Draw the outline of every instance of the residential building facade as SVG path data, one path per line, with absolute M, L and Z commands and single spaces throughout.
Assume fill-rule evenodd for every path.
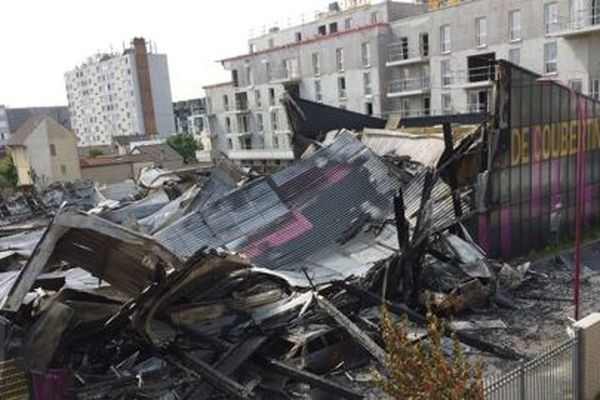
M 174 133 L 175 129 L 167 58 L 166 54 L 157 54 L 143 38 L 134 38 L 130 46 L 121 53 L 98 54 L 90 58 L 83 64 L 65 74 L 65 80 L 71 118 L 71 124 L 77 135 L 81 146 L 109 144 L 113 135 L 166 135 Z
M 568 85 L 574 90 L 600 99 L 600 64 L 597 60 L 600 49 L 600 0 L 468 0 L 440 1 L 430 0 L 428 12 L 418 17 L 399 20 L 390 24 L 390 39 L 387 54 L 389 112 L 408 117 L 435 114 L 448 114 L 483 111 L 490 106 L 492 81 L 494 77 L 493 60 L 504 59 Z
M 389 22 L 407 16 L 422 13 L 425 6 L 417 4 L 386 2 L 374 4 L 364 1 L 353 1 L 343 9 L 336 3 L 331 3 L 328 10 L 317 14 L 314 20 L 284 29 L 272 28 L 264 34 L 249 39 L 249 53 L 220 60 L 225 69 L 231 72 L 231 83 L 205 87 L 207 99 L 207 124 L 217 151 L 242 164 L 258 167 L 266 165 L 285 165 L 294 158 L 290 147 L 291 132 L 280 99 L 286 90 L 308 99 L 362 113 L 381 115 L 388 105 L 385 95 L 386 69 L 381 56 L 386 48 Z
M 173 109 L 175 121 L 176 133 L 188 133 L 199 134 L 204 128 L 204 124 L 206 108 L 205 98 L 199 98 L 195 99 L 192 99 L 175 102 L 173 104 Z
M 9 151 L 17 170 L 19 185 L 30 185 L 34 184 L 44 186 L 57 181 L 75 181 L 81 177 L 77 147 L 77 138 L 74 133 L 50 117 L 44 116 L 33 116 L 27 121 L 15 132 L 11 136 L 8 142 Z

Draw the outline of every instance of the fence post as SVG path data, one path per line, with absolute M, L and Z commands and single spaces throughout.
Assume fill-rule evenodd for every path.
M 525 380 L 526 374 L 526 363 L 522 363 L 519 367 L 520 387 L 521 391 L 520 392 L 520 400 L 526 400 L 526 378 Z
M 600 394 L 600 313 L 593 313 L 588 316 L 578 321 L 574 325 L 574 329 L 576 333 L 576 348 L 574 352 L 576 355 L 576 364 L 574 368 L 577 372 L 573 374 L 576 382 L 574 387 L 577 395 L 576 399 L 593 400 Z

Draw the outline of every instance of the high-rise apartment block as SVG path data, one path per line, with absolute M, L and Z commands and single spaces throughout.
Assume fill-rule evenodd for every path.
M 384 118 L 393 113 L 406 117 L 486 111 L 491 103 L 491 84 L 495 73 L 494 60 L 504 59 L 569 85 L 577 91 L 600 99 L 600 64 L 597 56 L 600 52 L 600 0 L 422 0 L 411 3 L 387 1 L 374 2 L 355 0 L 330 4 L 328 10 L 285 29 L 274 27 L 248 41 L 248 53 L 224 59 L 220 63 L 232 73 L 230 82 L 205 87 L 207 98 L 207 129 L 212 137 L 213 148 L 242 164 L 257 166 L 284 163 L 291 159 L 289 126 L 279 100 L 285 90 L 310 100 Z
M 165 135 L 175 132 L 168 66 L 166 54 L 156 54 L 143 38 L 134 38 L 130 46 L 121 53 L 98 54 L 90 58 L 83 64 L 65 74 L 65 79 L 72 126 L 78 137 L 80 146 L 110 144 L 112 136 L 135 135 Z

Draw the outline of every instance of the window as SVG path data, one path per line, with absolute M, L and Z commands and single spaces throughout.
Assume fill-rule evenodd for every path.
M 372 12 L 370 18 L 370 20 L 372 24 L 376 24 L 378 22 L 379 18 L 379 12 Z
M 591 96 L 596 100 L 600 100 L 600 79 L 593 79 L 591 83 Z
M 573 91 L 577 93 L 582 93 L 583 91 L 583 89 L 582 80 L 580 79 L 569 80 L 569 86 Z
M 54 144 L 50 144 L 50 152 L 51 156 L 56 156 L 56 149 Z
M 279 139 L 275 134 L 273 137 L 273 147 L 274 149 L 278 149 L 279 147 Z
M 512 41 L 521 40 L 521 10 L 513 10 L 509 12 L 509 39 Z
M 261 94 L 260 90 L 256 89 L 254 92 L 255 98 L 255 103 L 256 107 L 261 107 Z
M 252 149 L 251 138 L 244 138 L 242 144 L 243 142 L 243 149 Z
M 558 28 L 558 8 L 557 3 L 549 3 L 544 5 L 544 17 L 545 33 L 548 34 L 556 32 Z
M 225 119 L 226 131 L 227 133 L 231 133 L 231 122 L 230 117 L 226 117 Z
M 519 65 L 521 61 L 520 60 L 520 48 L 511 48 L 510 50 L 509 48 L 508 59 L 509 61 L 514 64 Z
M 428 116 L 430 113 L 431 115 L 431 97 L 423 97 L 423 115 Z
M 551 42 L 544 44 L 544 73 L 549 74 L 557 72 L 557 42 Z
M 372 95 L 372 91 L 371 74 L 370 72 L 364 72 L 363 75 L 363 80 L 364 94 L 367 95 Z
M 61 173 L 64 176 L 68 175 L 67 174 L 67 170 L 65 165 L 61 165 L 60 167 Z
M 315 80 L 314 82 L 315 96 L 315 100 L 318 102 L 322 101 L 322 92 L 321 81 L 319 80 Z
M 256 45 L 255 43 L 251 43 L 249 46 L 249 51 L 251 54 L 256 52 Z
M 411 113 L 411 110 L 410 101 L 406 99 L 403 99 L 402 102 L 402 110 L 401 112 L 403 117 L 409 117 Z
M 274 47 L 274 40 L 275 39 L 271 38 L 268 41 L 268 46 L 270 49 Z
M 341 99 L 346 99 L 346 82 L 345 77 L 341 76 L 343 77 L 338 77 L 338 98 Z
M 476 19 L 476 41 L 477 47 L 485 47 L 487 44 L 487 20 L 485 17 L 481 17 Z
M 268 82 L 272 80 L 272 76 L 271 65 L 269 62 L 266 62 L 265 65 L 265 72 L 266 78 Z
M 449 59 L 446 59 L 441 61 L 441 76 L 442 86 L 448 86 L 452 84 L 452 73 L 451 64 Z
M 351 19 L 353 18 L 346 18 L 344 22 L 344 29 L 347 30 L 351 29 L 353 20 Z
M 253 79 L 251 67 L 248 65 L 245 66 L 246 78 L 246 84 L 247 86 L 251 86 L 253 83 Z
M 302 38 L 302 36 L 301 32 L 296 32 L 295 35 L 295 41 L 297 42 L 301 42 Z
M 337 48 L 336 51 L 336 68 L 338 72 L 340 72 L 344 71 L 344 57 L 343 48 Z
M 488 90 L 481 90 L 479 91 L 473 91 L 468 93 L 468 112 L 474 113 L 475 112 L 483 112 L 488 111 Z
M 312 54 L 312 65 L 314 77 L 320 75 L 321 71 L 320 58 L 319 53 L 315 53 L 317 52 L 313 53 Z
M 428 33 L 424 33 L 420 34 L 420 52 L 422 57 L 428 57 L 429 55 L 429 37 Z
M 257 120 L 257 131 L 260 132 L 264 131 L 264 122 L 262 113 L 258 113 L 256 116 Z
M 329 24 L 329 30 L 330 34 L 335 33 L 339 30 L 338 29 L 337 22 L 334 22 Z
M 229 110 L 229 100 L 227 95 L 223 95 L 223 106 L 226 111 Z
M 327 29 L 326 25 L 322 25 L 318 27 L 318 35 L 321 36 L 325 36 L 327 33 Z
M 228 139 L 227 142 L 229 151 L 230 150 L 234 149 L 233 148 L 233 143 L 232 139 Z
M 440 44 L 441 52 L 444 53 L 449 53 L 451 50 L 451 30 L 450 25 L 444 25 L 440 27 Z
M 448 93 L 442 93 L 442 114 L 452 114 L 453 112 L 452 99 L 452 94 Z
M 365 113 L 368 115 L 373 115 L 373 103 L 371 102 L 366 102 L 365 105 Z
M 278 118 L 278 114 L 277 110 L 273 110 L 271 113 L 271 127 L 272 131 L 276 131 L 279 129 Z
M 371 59 L 370 44 L 369 42 L 365 42 L 361 44 L 361 58 L 362 66 L 365 67 L 370 67 L 371 65 Z
M 273 88 L 269 88 L 269 105 L 271 106 L 275 106 L 275 89 Z
M 404 60 L 408 59 L 409 57 L 408 44 L 408 38 L 406 37 L 401 37 L 400 40 L 400 52 L 401 50 L 400 58 Z
M 265 143 L 264 138 L 263 136 L 259 136 L 258 139 L 258 148 L 260 149 L 264 149 L 265 147 Z

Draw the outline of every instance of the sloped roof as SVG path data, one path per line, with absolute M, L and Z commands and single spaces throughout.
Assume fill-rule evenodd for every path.
M 9 138 L 8 145 L 11 146 L 23 146 L 28 137 L 35 131 L 40 124 L 45 123 L 59 127 L 74 136 L 75 134 L 52 118 L 47 116 L 41 115 L 34 115 L 22 124 L 20 128 Z
M 135 156 L 141 155 L 146 157 L 139 157 L 144 158 L 150 161 L 183 161 L 183 157 L 175 150 L 167 144 L 163 143 L 161 144 L 138 145 L 133 148 L 131 152 Z M 137 149 L 139 153 L 135 153 Z

